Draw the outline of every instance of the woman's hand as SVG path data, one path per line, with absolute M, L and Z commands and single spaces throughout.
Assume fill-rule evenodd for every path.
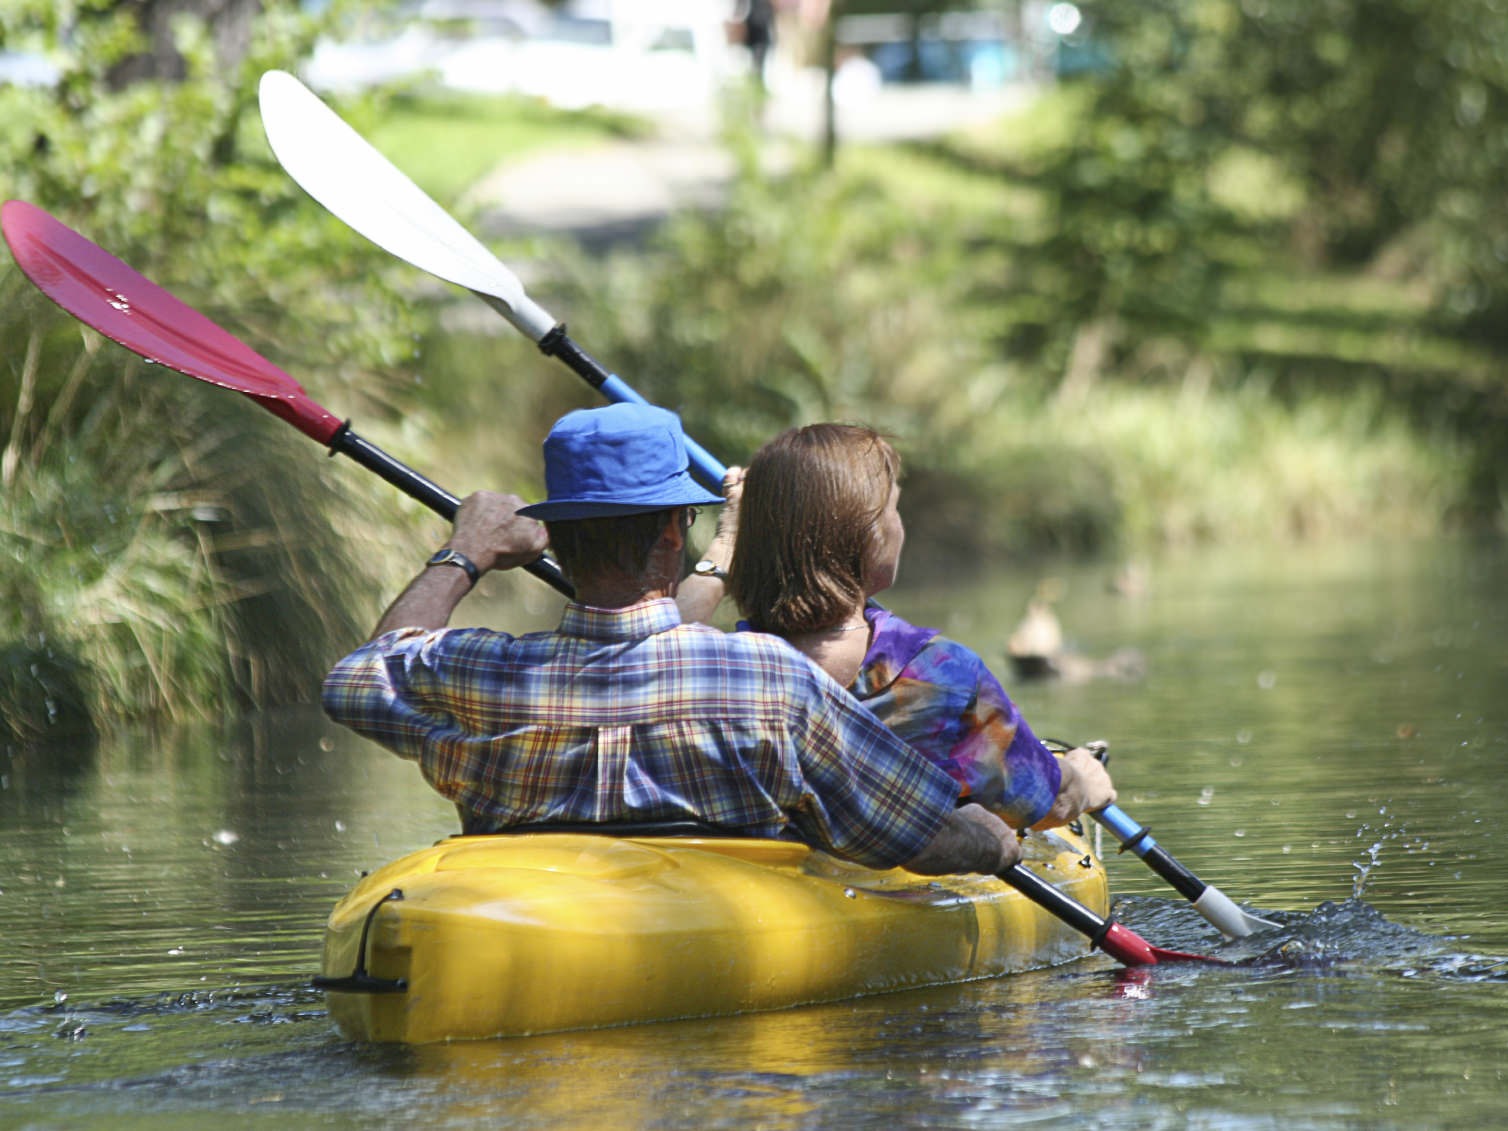
M 719 512 L 716 534 L 703 557 L 713 560 L 725 571 L 731 561 L 738 530 L 739 514 L 745 471 L 743 467 L 736 466 L 728 469 L 723 480 L 724 502 Z
M 1088 748 L 1078 747 L 1058 757 L 1062 777 L 1057 799 L 1046 817 L 1032 827 L 1038 829 L 1048 829 L 1068 824 L 1085 812 L 1092 812 L 1115 802 L 1117 795 L 1107 771 Z
M 744 472 L 743 467 L 731 467 L 725 474 L 723 485 L 725 500 L 719 512 L 717 531 L 701 556 L 703 561 L 710 561 L 717 572 L 710 574 L 693 574 L 679 581 L 675 597 L 682 621 L 686 623 L 709 623 L 728 591 L 724 579 L 732 561 L 738 526 L 738 516 L 743 486 Z

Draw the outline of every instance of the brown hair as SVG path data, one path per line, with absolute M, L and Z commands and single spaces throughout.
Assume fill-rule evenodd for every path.
M 756 629 L 787 635 L 833 627 L 864 597 L 863 571 L 866 556 L 900 470 L 899 455 L 881 434 L 865 426 L 827 423 L 788 430 L 763 445 L 748 464 L 739 513 L 739 531 L 730 568 L 729 590 L 745 619 Z
M 600 577 L 617 573 L 638 579 L 646 571 L 650 555 L 673 511 L 669 509 L 630 515 L 546 522 L 550 545 L 566 575 L 577 580 L 583 577 Z

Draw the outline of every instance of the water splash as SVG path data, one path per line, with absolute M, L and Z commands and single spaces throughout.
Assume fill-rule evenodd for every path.
M 1367 881 L 1374 870 L 1380 866 L 1383 840 L 1374 841 L 1365 851 L 1367 857 L 1363 860 L 1354 861 L 1352 865 L 1355 874 L 1353 880 L 1352 899 L 1359 900 L 1363 898 Z M 1357 835 L 1361 836 L 1365 830 L 1364 825 Z
M 1453 981 L 1508 982 L 1508 958 L 1463 953 L 1452 948 L 1453 940 L 1392 921 L 1360 898 L 1323 902 L 1309 912 L 1250 909 L 1277 924 L 1244 939 L 1226 940 L 1184 903 L 1155 896 L 1117 897 L 1111 915 L 1159 946 L 1205 954 L 1247 969 L 1281 968 L 1318 973 L 1390 974 L 1405 977 L 1437 977 Z M 1197 965 L 1179 968 L 1193 977 L 1217 968 Z M 1367 868 L 1375 866 L 1375 856 L 1369 850 Z
M 1368 882 L 1381 866 L 1384 847 L 1391 843 L 1400 843 L 1404 852 L 1410 853 L 1428 850 L 1428 843 L 1418 838 L 1409 839 L 1408 828 L 1400 821 L 1396 821 L 1389 812 L 1388 806 L 1386 802 L 1377 810 L 1381 821 L 1378 827 L 1363 822 L 1357 829 L 1356 837 L 1360 839 L 1374 838 L 1369 846 L 1364 850 L 1362 858 L 1353 862 L 1354 872 L 1352 898 L 1360 901 L 1366 893 Z

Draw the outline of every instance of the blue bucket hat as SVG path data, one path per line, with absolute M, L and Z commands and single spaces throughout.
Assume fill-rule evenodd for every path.
M 571 411 L 557 422 L 543 443 L 547 500 L 520 509 L 518 513 L 544 522 L 629 515 L 686 506 L 721 504 L 724 499 L 705 490 L 691 478 L 684 436 L 676 414 L 648 404 L 620 403 L 600 408 Z

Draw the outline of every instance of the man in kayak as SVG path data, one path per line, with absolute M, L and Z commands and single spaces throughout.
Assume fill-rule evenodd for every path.
M 826 675 L 776 638 L 682 623 L 675 601 L 688 530 L 699 506 L 722 502 L 693 482 L 678 418 L 648 405 L 620 404 L 570 413 L 557 423 L 544 443 L 547 501 L 527 507 L 516 496 L 480 491 L 462 503 L 449 540 L 383 615 L 371 640 L 338 664 L 324 682 L 323 703 L 330 717 L 415 762 L 431 785 L 457 805 L 466 832 L 565 826 L 603 828 L 688 821 L 738 835 L 799 839 L 862 864 L 932 873 L 1000 871 L 1020 859 L 1011 827 L 978 805 L 958 806 L 958 783 L 916 754 Z M 578 591 L 555 631 L 518 636 L 491 629 L 446 627 L 457 605 L 484 572 L 521 567 L 539 556 L 548 541 Z

